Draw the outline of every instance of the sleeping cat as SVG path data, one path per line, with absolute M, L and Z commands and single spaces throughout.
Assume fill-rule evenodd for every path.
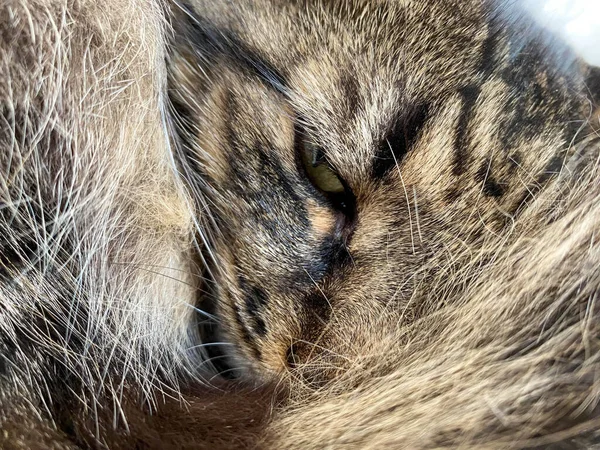
M 278 448 L 589 447 L 597 441 L 597 413 L 599 246 L 595 234 L 600 226 L 598 72 L 511 9 L 480 1 L 255 0 L 119 5 L 50 1 L 7 4 L 0 23 L 0 75 L 2 170 L 2 239 L 0 354 L 2 447 L 223 448 L 247 447 Z

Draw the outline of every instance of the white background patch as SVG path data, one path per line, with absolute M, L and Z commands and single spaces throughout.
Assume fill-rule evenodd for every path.
M 539 24 L 557 34 L 580 56 L 588 63 L 592 65 L 600 66 L 600 0 L 523 0 L 523 5 L 526 10 L 531 13 Z

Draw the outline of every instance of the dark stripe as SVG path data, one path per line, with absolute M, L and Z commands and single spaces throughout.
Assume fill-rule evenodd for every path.
M 542 172 L 538 177 L 536 181 L 538 185 L 542 185 L 546 183 L 552 177 L 559 174 L 564 164 L 564 152 L 561 152 L 561 154 L 555 155 L 552 157 Z
M 346 72 L 340 77 L 339 88 L 343 96 L 343 109 L 345 114 L 345 118 L 348 122 L 352 122 L 355 118 L 360 104 L 360 92 L 358 83 L 356 79 L 351 73 Z
M 470 133 L 469 126 L 474 114 L 474 108 L 480 93 L 480 87 L 473 85 L 469 85 L 459 90 L 462 100 L 462 104 L 457 126 L 456 125 L 454 148 L 455 152 L 452 164 L 452 173 L 456 176 L 460 176 L 466 172 L 469 162 L 470 138 Z
M 463 191 L 462 187 L 458 186 L 453 186 L 445 190 L 443 197 L 445 202 L 449 204 L 456 202 L 460 197 Z
M 247 314 L 251 317 L 253 326 L 253 331 L 258 335 L 262 337 L 266 335 L 267 329 L 265 322 L 261 316 L 261 312 L 268 303 L 268 297 L 266 292 L 262 289 L 252 284 L 243 276 L 238 276 L 238 283 L 241 291 L 244 297 L 245 305 Z
M 302 299 L 302 303 L 304 308 L 302 334 L 303 338 L 310 342 L 315 341 L 323 328 L 329 321 L 331 316 L 331 307 L 325 293 L 320 290 L 316 290 L 311 293 Z
M 346 269 L 354 260 L 343 241 L 349 237 L 342 235 L 329 236 L 324 239 L 311 255 L 309 259 L 306 259 L 298 270 L 291 271 L 287 276 L 281 280 L 278 290 L 288 295 L 298 296 L 298 292 L 306 292 L 314 289 L 315 284 L 321 284 L 326 277 L 341 277 L 340 272 Z
M 188 106 L 179 101 L 174 95 L 170 95 L 170 105 L 173 115 L 176 119 L 174 121 L 176 127 L 186 140 L 195 136 L 194 123 L 193 116 Z
M 261 317 L 257 315 L 253 317 L 253 328 L 256 333 L 261 337 L 264 337 L 267 333 L 267 329 L 266 324 L 262 317 Z
M 319 253 L 322 261 L 326 262 L 327 268 L 324 274 L 335 274 L 341 270 L 343 270 L 350 265 L 353 261 L 352 257 L 347 247 L 344 242 L 345 236 L 332 236 L 324 241 L 320 246 Z
M 298 342 L 293 343 L 293 348 L 290 348 L 288 355 L 288 363 L 292 368 L 296 366 L 298 362 L 307 362 L 311 353 L 319 354 L 320 350 L 309 343 L 319 343 L 322 334 L 324 329 L 330 321 L 331 313 L 331 309 L 327 300 L 322 292 L 316 290 L 302 299 L 299 317 L 301 321 L 301 330 L 298 338 Z M 308 377 L 306 381 L 311 382 L 309 372 L 302 375 Z M 291 352 L 294 352 L 294 359 L 291 358 Z
M 228 57 L 244 69 L 252 73 L 270 87 L 281 93 L 285 93 L 287 84 L 284 77 L 280 71 L 250 48 L 229 30 L 223 29 L 218 29 L 194 12 L 192 7 L 183 3 L 179 6 L 184 10 L 187 21 L 185 30 L 179 30 L 187 34 L 184 37 L 189 45 L 193 45 L 204 60 L 217 55 Z M 177 24 L 179 28 L 182 24 Z
M 501 197 L 505 192 L 504 188 L 497 182 L 493 179 L 488 176 L 483 186 L 483 192 L 486 196 L 491 197 Z
M 372 177 L 377 180 L 384 178 L 397 164 L 400 164 L 406 155 L 411 149 L 430 115 L 430 104 L 417 105 L 409 114 L 404 114 L 396 120 L 385 137 L 380 143 L 374 158 L 372 168 Z
M 489 24 L 489 29 L 487 37 L 482 44 L 479 68 L 479 72 L 485 79 L 494 72 L 498 70 L 498 59 L 496 54 L 498 45 L 500 42 L 501 37 L 498 30 L 494 29 L 492 24 Z
M 233 308 L 235 320 L 237 324 L 242 336 L 242 340 L 245 342 L 252 352 L 255 358 L 259 361 L 263 358 L 254 338 L 249 331 L 244 322 L 241 316 L 238 306 L 234 304 Z
M 198 156 L 194 147 L 195 133 L 193 123 L 194 123 L 193 116 L 189 108 L 172 96 L 170 98 L 170 106 L 175 130 L 175 134 L 178 139 L 175 140 L 175 148 L 180 157 L 175 157 L 175 162 L 180 173 L 185 174 L 186 178 L 190 178 L 190 175 L 194 175 L 205 176 L 205 173 L 198 161 Z
M 510 172 L 513 173 L 522 166 L 522 157 L 520 153 L 516 151 L 515 151 L 508 156 L 508 167 Z
M 520 200 L 516 204 L 514 215 L 517 217 L 524 208 L 529 200 L 535 197 L 544 186 L 554 177 L 559 174 L 564 164 L 564 155 L 559 154 L 552 157 L 544 169 L 538 174 L 534 183 L 528 186 Z
M 483 184 L 482 190 L 484 195 L 492 197 L 499 197 L 503 195 L 505 191 L 503 187 L 496 181 L 492 175 L 492 164 L 490 159 L 486 158 L 481 164 L 474 177 L 476 181 Z

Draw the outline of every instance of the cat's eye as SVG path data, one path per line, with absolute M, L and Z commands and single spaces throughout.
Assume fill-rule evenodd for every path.
M 325 195 L 334 207 L 348 215 L 352 214 L 353 197 L 347 186 L 328 161 L 322 148 L 306 138 L 302 138 L 298 143 L 301 162 L 306 175 L 315 188 Z
M 340 179 L 333 169 L 329 165 L 321 148 L 308 141 L 303 141 L 301 147 L 301 155 L 303 165 L 307 175 L 312 183 L 316 187 L 321 191 L 327 194 L 340 194 L 344 193 L 345 189 Z

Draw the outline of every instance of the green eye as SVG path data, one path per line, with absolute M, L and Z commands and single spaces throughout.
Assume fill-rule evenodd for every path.
M 322 149 L 309 141 L 304 141 L 302 144 L 301 153 L 302 163 L 306 171 L 308 177 L 315 187 L 327 194 L 343 194 L 346 190 L 340 179 L 328 163 Z
M 308 136 L 298 124 L 296 130 L 296 148 L 297 160 L 302 167 L 302 171 L 311 183 L 328 201 L 332 207 L 340 212 L 344 215 L 346 223 L 352 223 L 355 216 L 356 200 L 352 191 L 346 183 L 337 173 L 327 159 L 323 148 L 311 141 Z

